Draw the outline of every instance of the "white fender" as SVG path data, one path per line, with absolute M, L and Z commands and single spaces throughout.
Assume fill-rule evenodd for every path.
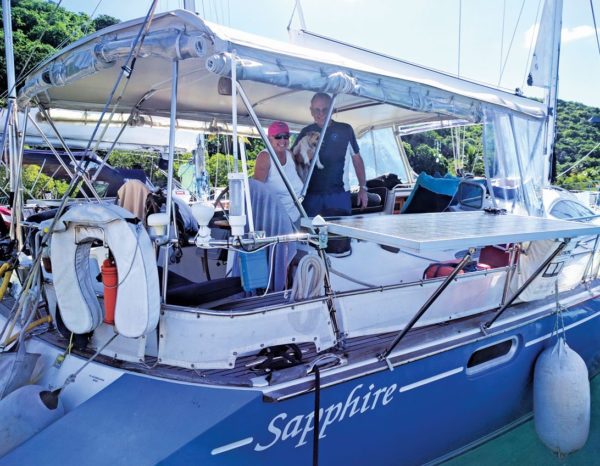
M 47 389 L 38 385 L 26 385 L 16 390 L 0 401 L 0 418 L 2 422 L 0 426 L 0 458 L 64 415 L 64 407 L 59 397 L 56 406 L 50 406 L 42 400 L 41 394 Z
M 115 330 L 124 337 L 134 338 L 140 337 L 156 327 L 160 310 L 160 299 L 158 275 L 155 256 L 150 239 L 142 224 L 136 224 L 126 220 L 134 219 L 133 215 L 117 205 L 83 204 L 71 208 L 58 222 L 51 240 L 51 255 L 54 284 L 58 303 L 65 326 L 74 333 L 84 333 L 92 331 L 103 322 L 104 312 L 95 295 L 89 271 L 89 254 L 93 240 L 101 240 L 111 251 L 117 264 L 119 284 L 115 312 Z
M 569 348 L 564 339 L 560 337 L 555 345 L 546 349 L 541 353 L 536 362 L 534 376 L 534 413 L 535 427 L 539 437 L 545 445 L 553 451 L 560 454 L 567 454 L 582 448 L 585 444 L 589 435 L 590 419 L 590 388 L 586 364 L 576 352 Z

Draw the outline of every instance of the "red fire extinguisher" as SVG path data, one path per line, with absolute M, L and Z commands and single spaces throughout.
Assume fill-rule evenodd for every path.
M 105 313 L 104 322 L 113 326 L 114 324 L 115 311 L 118 287 L 118 271 L 113 257 L 104 260 L 101 268 L 103 285 L 104 285 L 104 301 Z

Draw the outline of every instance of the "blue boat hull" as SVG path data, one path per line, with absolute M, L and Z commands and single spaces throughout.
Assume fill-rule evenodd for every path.
M 548 337 L 555 325 L 555 317 L 549 316 L 523 326 L 396 367 L 393 371 L 385 370 L 322 389 L 319 455 L 320 465 L 354 464 L 399 465 L 422 464 L 444 456 L 501 429 L 532 411 L 533 365 L 540 352 L 556 340 Z M 266 402 L 261 391 L 198 386 L 127 374 L 0 460 L 0 464 L 158 464 L 213 464 L 218 465 L 261 464 L 311 465 L 313 452 L 313 433 L 314 391 L 280 402 Z M 600 365 L 600 301 L 590 300 L 564 312 L 568 344 L 584 358 L 593 377 Z M 506 362 L 474 374 L 465 370 L 468 360 L 477 349 L 512 337 L 518 340 L 517 352 Z

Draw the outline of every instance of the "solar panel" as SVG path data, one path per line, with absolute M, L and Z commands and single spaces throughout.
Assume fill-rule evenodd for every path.
M 600 234 L 600 225 L 553 219 L 513 215 L 496 215 L 480 211 L 474 212 L 453 212 L 414 214 L 361 216 L 329 218 L 327 222 L 329 232 L 341 235 L 394 247 L 411 249 L 417 252 L 435 250 L 462 249 L 497 244 L 511 243 L 535 240 L 571 238 L 579 236 Z M 307 226 L 310 221 L 303 220 L 302 225 Z

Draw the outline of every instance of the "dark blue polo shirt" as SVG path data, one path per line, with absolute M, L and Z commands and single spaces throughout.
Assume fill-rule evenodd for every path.
M 319 154 L 319 159 L 324 168 L 320 170 L 316 165 L 312 175 L 308 188 L 307 193 L 312 194 L 326 194 L 344 192 L 344 172 L 347 150 L 349 144 L 352 146 L 353 154 L 359 153 L 359 147 L 353 129 L 349 124 L 332 121 L 325 132 L 325 136 Z M 307 132 L 314 131 L 320 132 L 321 128 L 314 123 L 302 129 L 296 140 L 294 146 L 302 139 Z

